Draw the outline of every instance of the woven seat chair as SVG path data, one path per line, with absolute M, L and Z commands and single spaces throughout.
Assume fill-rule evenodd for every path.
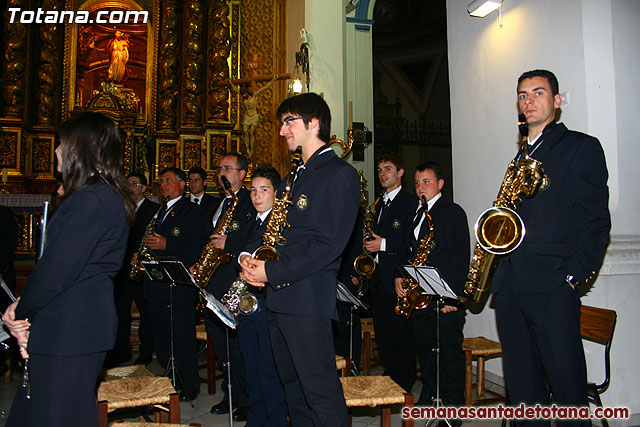
M 500 343 L 483 337 L 476 337 L 474 338 L 465 338 L 462 347 L 465 353 L 466 363 L 465 402 L 466 406 L 496 402 L 504 402 L 505 396 L 499 394 L 487 389 L 484 387 L 485 375 L 485 359 L 489 357 L 494 357 L 502 355 L 502 348 Z M 477 382 L 473 384 L 472 375 L 472 363 L 474 356 L 477 360 Z M 477 395 L 478 399 L 474 400 L 472 393 L 473 387 L 477 387 Z M 492 397 L 484 398 L 485 392 Z
M 125 378 L 102 382 L 98 389 L 98 403 L 99 423 L 100 427 L 108 427 L 108 414 L 118 409 L 151 406 L 156 407 L 156 421 L 164 422 L 179 423 L 180 417 L 179 397 L 169 379 L 165 377 L 140 377 L 136 378 Z
M 391 405 L 398 404 L 402 404 L 407 407 L 413 407 L 413 394 L 407 393 L 388 376 L 366 376 L 354 377 L 340 377 L 347 407 L 360 407 L 364 406 L 371 407 L 382 406 L 381 423 L 381 427 L 389 427 L 391 416 Z M 407 419 L 402 421 L 402 425 L 406 427 L 413 427 L 414 423 L 414 419 Z M 349 414 L 349 425 L 351 425 L 351 414 Z

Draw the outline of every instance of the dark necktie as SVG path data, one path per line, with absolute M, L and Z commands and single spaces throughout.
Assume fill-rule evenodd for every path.
M 198 198 L 194 198 L 193 201 L 194 204 L 199 205 L 200 201 L 200 199 Z
M 413 254 L 418 245 L 418 239 L 417 239 L 415 234 L 415 230 L 418 226 L 424 214 L 424 210 L 422 208 L 416 213 L 416 217 L 414 220 L 410 229 L 411 233 L 410 250 L 411 254 Z M 419 237 L 419 232 L 418 235 Z
M 379 224 L 381 221 L 385 212 L 387 209 L 390 203 L 390 199 L 388 198 L 387 198 L 381 207 L 378 218 L 377 223 Z
M 223 216 L 231 204 L 232 202 L 232 198 L 230 197 L 228 197 L 223 200 L 222 208 L 219 216 L 217 219 L 215 225 L 214 223 L 214 228 L 218 224 L 220 220 Z
M 163 203 L 157 217 L 157 223 L 156 228 L 161 225 L 167 212 L 167 205 Z
M 257 218 L 253 229 L 253 232 L 257 232 L 261 226 L 262 224 L 262 220 L 259 218 Z

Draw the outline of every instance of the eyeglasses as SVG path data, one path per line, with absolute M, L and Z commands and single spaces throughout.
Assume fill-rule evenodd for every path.
M 282 125 L 289 127 L 295 120 L 302 119 L 302 117 L 286 116 L 282 121 Z
M 129 182 L 129 186 L 137 187 L 141 187 L 145 185 L 140 183 L 134 182 Z
M 238 168 L 234 168 L 231 166 L 226 165 L 224 166 L 213 167 L 214 171 L 219 172 L 222 170 L 226 172 L 229 172 L 233 170 L 240 171 L 238 170 L 242 170 Z

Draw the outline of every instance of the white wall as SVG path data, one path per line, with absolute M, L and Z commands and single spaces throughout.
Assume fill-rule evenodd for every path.
M 631 0 L 504 0 L 503 28 L 498 27 L 496 13 L 484 19 L 470 18 L 465 11 L 469 0 L 447 0 L 448 51 L 451 97 L 454 197 L 465 209 L 471 222 L 494 201 L 506 167 L 516 152 L 517 134 L 516 80 L 522 72 L 537 68 L 547 68 L 558 76 L 561 92 L 568 92 L 568 103 L 562 107 L 561 120 L 571 129 L 589 133 L 601 139 L 609 167 L 610 206 L 613 224 L 612 241 L 618 244 L 617 234 L 640 235 L 640 223 L 637 219 L 640 203 L 636 184 L 640 178 L 640 169 L 636 165 L 640 150 L 634 139 L 637 106 L 635 102 L 640 94 L 637 82 L 640 10 L 640 2 Z M 637 347 L 637 342 L 625 342 L 622 337 L 634 339 L 625 329 L 637 324 L 640 319 L 637 308 L 640 299 L 637 292 L 619 292 L 631 282 L 640 280 L 638 246 L 622 244 L 605 257 L 601 279 L 596 281 L 592 292 L 583 302 L 618 311 L 618 332 L 622 336 L 613 345 L 613 364 L 619 370 L 603 398 L 604 404 L 629 406 L 633 412 L 640 412 L 640 403 L 635 392 L 640 376 L 627 346 Z M 495 313 L 489 303 L 479 315 L 468 315 L 465 336 L 484 336 L 497 339 Z M 489 361 L 487 369 L 502 377 L 501 359 Z M 596 355 L 588 348 L 587 361 L 589 366 L 594 366 Z M 596 368 L 590 368 L 590 375 L 598 373 Z M 607 295 L 603 300 L 593 295 Z

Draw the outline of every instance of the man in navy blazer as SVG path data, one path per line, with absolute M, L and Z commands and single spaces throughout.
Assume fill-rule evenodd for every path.
M 118 330 L 115 347 L 107 356 L 106 365 L 117 365 L 128 361 L 131 357 L 130 331 L 131 327 L 131 304 L 134 299 L 140 315 L 138 334 L 140 342 L 139 355 L 134 364 L 151 364 L 154 349 L 148 310 L 148 306 L 141 280 L 142 276 L 136 280 L 129 277 L 132 268 L 131 261 L 134 255 L 138 250 L 145 233 L 147 226 L 158 210 L 160 205 L 143 196 L 147 189 L 147 179 L 144 174 L 133 172 L 127 176 L 133 201 L 137 204 L 134 220 L 130 230 L 123 266 L 114 280 L 115 298 L 118 321 Z
M 426 200 L 426 205 L 421 204 L 416 213 L 406 241 L 412 258 L 422 241 L 428 235 L 430 226 L 425 213 L 428 210 L 433 230 L 432 244 L 428 255 L 428 265 L 436 267 L 451 289 L 458 295 L 462 295 L 468 270 L 470 255 L 470 242 L 467 218 L 462 207 L 445 199 L 441 192 L 444 185 L 442 170 L 439 164 L 432 162 L 424 162 L 416 167 L 414 182 L 417 196 Z M 440 396 L 445 406 L 464 406 L 465 370 L 465 355 L 462 349 L 465 310 L 452 305 L 445 305 L 441 310 L 439 319 L 440 345 Z M 416 406 L 431 405 L 436 394 L 437 361 L 433 349 L 436 345 L 437 305 L 434 300 L 425 309 L 412 311 L 415 342 L 421 366 L 423 388 Z M 396 290 L 399 296 L 405 296 L 401 278 L 396 278 Z M 453 424 L 460 424 L 457 420 Z
M 412 319 L 406 320 L 395 314 L 397 299 L 394 283 L 396 275 L 396 266 L 405 262 L 409 257 L 406 241 L 418 202 L 416 196 L 402 188 L 402 178 L 405 172 L 404 160 L 394 154 L 388 153 L 378 161 L 378 176 L 384 192 L 376 208 L 376 222 L 374 226 L 373 239 L 364 243 L 365 248 L 375 255 L 377 266 L 372 278 L 371 291 L 371 307 L 377 344 L 385 375 L 389 376 L 409 393 L 416 379 L 416 351 L 413 338 Z
M 223 155 L 219 162 L 218 169 L 218 177 L 220 185 L 224 187 L 221 180 L 224 176 L 229 182 L 238 202 L 228 230 L 226 234 L 213 234 L 210 238 L 215 247 L 222 250 L 230 256 L 231 260 L 219 266 L 206 289 L 218 299 L 222 298 L 238 275 L 238 271 L 236 259 L 242 248 L 244 227 L 249 219 L 254 217 L 256 212 L 250 200 L 249 191 L 244 186 L 244 182 L 248 169 L 248 162 L 245 156 L 237 153 L 230 152 Z M 236 407 L 234 414 L 234 421 L 245 421 L 247 417 L 248 400 L 246 391 L 244 365 L 236 331 L 228 330 L 229 350 L 231 362 L 232 402 Z M 207 312 L 205 322 L 207 332 L 215 349 L 216 358 L 220 364 L 227 364 L 227 326 L 211 313 Z M 223 400 L 211 408 L 211 413 L 220 415 L 229 413 L 227 378 L 227 370 L 221 386 L 224 393 Z M 213 215 L 213 224 L 216 228 L 232 203 L 232 195 L 225 190 L 225 197 L 220 203 Z
M 191 400 L 198 396 L 200 389 L 200 381 L 197 366 L 197 345 L 195 337 L 195 311 L 198 294 L 195 286 L 178 285 L 174 287 L 162 282 L 152 282 L 145 278 L 154 341 L 158 362 L 166 367 L 170 356 L 170 316 L 173 315 L 173 334 L 175 363 L 181 382 L 173 385 L 180 390 L 180 399 Z M 158 256 L 171 256 L 182 262 L 188 268 L 198 260 L 211 228 L 204 215 L 204 211 L 190 201 L 184 194 L 186 183 L 186 174 L 180 169 L 171 167 L 160 172 L 160 193 L 166 200 L 166 208 L 159 212 L 158 223 L 152 236 L 145 240 L 147 246 Z
M 549 397 L 545 377 L 558 406 L 588 406 L 585 358 L 580 332 L 580 303 L 577 286 L 589 278 L 598 267 L 606 247 L 611 223 L 608 207 L 607 169 L 603 150 L 598 140 L 588 135 L 568 130 L 564 124 L 556 123 L 555 117 L 562 101 L 556 77 L 547 70 L 533 70 L 520 75 L 517 89 L 519 109 L 526 117 L 529 128 L 529 154 L 541 162 L 550 185 L 530 199 L 524 199 L 517 210 L 526 227 L 526 234 L 520 246 L 501 260 L 493 280 L 492 292 L 496 295 L 497 318 L 502 340 L 506 386 L 512 404 L 548 404 Z M 549 425 L 549 421 L 540 421 L 540 425 Z M 584 420 L 583 425 L 591 425 L 590 421 Z
M 278 108 L 277 115 L 282 123 L 280 135 L 284 136 L 289 150 L 293 151 L 301 147 L 303 164 L 298 168 L 287 213 L 287 220 L 290 226 L 283 233 L 286 244 L 278 246 L 279 260 L 265 262 L 245 257 L 241 263 L 243 275 L 254 286 L 264 286 L 268 282 L 266 296 L 271 340 L 277 368 L 284 387 L 292 426 L 348 426 L 347 412 L 342 389 L 336 370 L 331 320 L 337 319 L 336 300 L 336 281 L 341 255 L 346 245 L 356 220 L 360 196 L 359 176 L 356 170 L 338 157 L 329 146 L 331 115 L 327 103 L 316 93 L 307 93 L 286 99 Z M 279 188 L 286 188 L 287 178 Z
M 220 199 L 211 195 L 206 193 L 207 183 L 207 173 L 201 166 L 195 166 L 190 168 L 188 172 L 189 197 L 192 202 L 200 206 L 205 210 L 207 218 L 212 221 L 214 214 L 220 203 Z

